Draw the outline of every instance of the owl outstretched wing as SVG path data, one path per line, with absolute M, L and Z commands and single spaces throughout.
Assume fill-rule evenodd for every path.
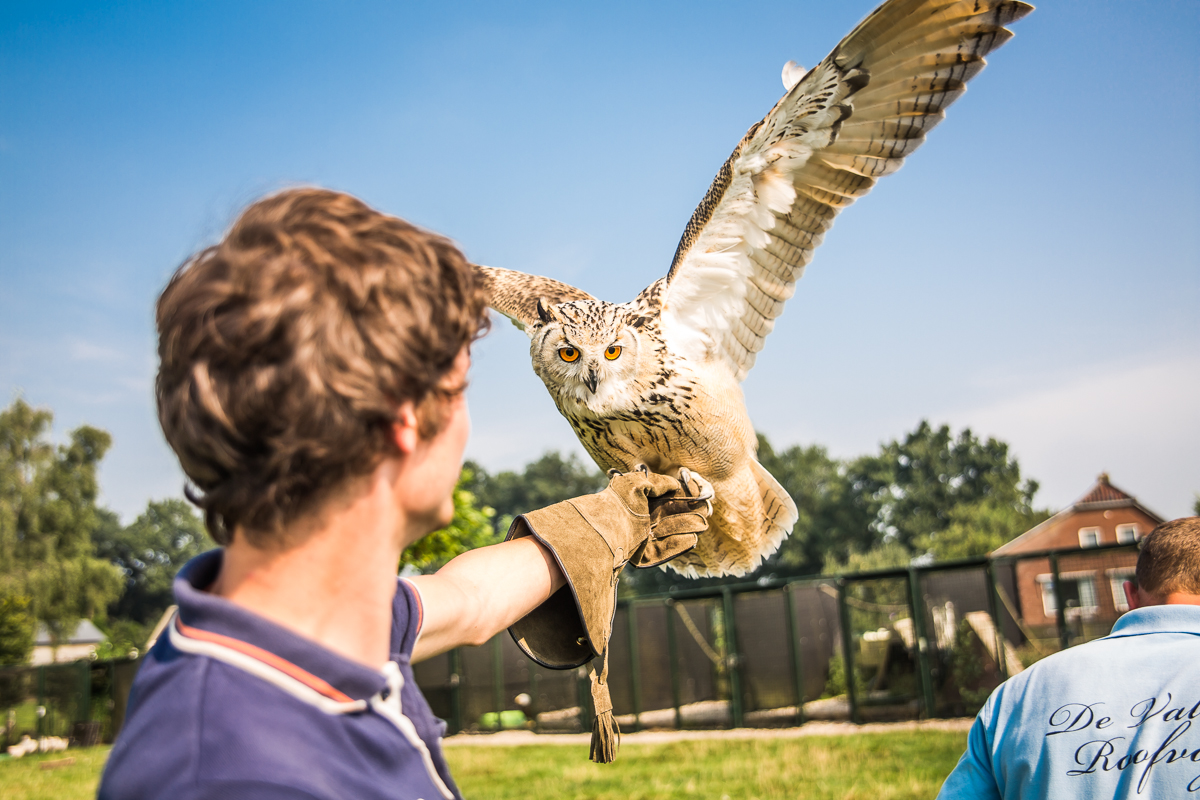
M 522 329 L 538 319 L 538 303 L 540 299 L 545 307 L 578 300 L 593 300 L 592 296 L 581 290 L 559 281 L 516 271 L 482 266 L 475 266 L 476 273 L 481 276 L 489 295 L 489 305 L 512 320 L 517 327 Z
M 722 167 L 685 229 L 664 285 L 659 284 L 663 332 L 674 349 L 690 358 L 724 360 L 740 382 L 746 376 L 782 308 L 838 212 L 871 189 L 878 178 L 896 171 L 943 116 L 943 110 L 965 91 L 965 83 L 985 67 L 984 56 L 1013 36 L 1004 26 L 1033 11 L 1029 4 L 1007 0 L 890 0 L 867 17 L 821 62 L 799 79 L 785 67 L 784 82 L 796 81 L 766 117 L 751 128 Z

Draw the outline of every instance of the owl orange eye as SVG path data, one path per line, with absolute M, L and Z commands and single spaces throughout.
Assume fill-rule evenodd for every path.
M 606 349 L 605 354 L 606 359 L 610 360 L 614 360 L 618 358 L 622 352 L 622 348 L 617 345 L 611 345 Z
M 563 361 L 568 362 L 575 362 L 579 357 L 580 353 L 576 348 L 570 347 L 564 347 L 559 349 L 559 354 Z

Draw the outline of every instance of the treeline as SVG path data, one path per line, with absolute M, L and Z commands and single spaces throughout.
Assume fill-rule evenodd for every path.
M 112 443 L 108 433 L 86 425 L 71 432 L 65 445 L 48 441 L 52 413 L 17 400 L 0 413 L 0 665 L 26 662 L 38 622 L 45 625 L 53 641 L 64 642 L 83 618 L 91 619 L 109 638 L 99 655 L 119 657 L 143 646 L 152 628 L 172 602 L 174 573 L 189 559 L 214 545 L 191 505 L 180 499 L 153 501 L 129 526 L 98 503 L 97 467 Z M 883 444 L 878 452 L 847 460 L 832 458 L 821 445 L 777 450 L 760 435 L 758 457 L 794 498 L 801 515 L 791 535 L 757 574 L 796 575 L 842 572 L 905 565 L 920 557 L 942 560 L 984 554 L 1049 516 L 1033 506 L 1037 482 L 1024 478 L 1006 443 L 923 423 L 903 437 Z M 454 496 L 455 516 L 451 526 L 426 537 L 403 552 L 400 569 L 429 573 L 463 551 L 501 540 L 515 515 L 605 487 L 605 475 L 576 456 L 550 452 L 519 470 L 490 473 L 477 463 L 467 462 Z M 716 581 L 686 581 L 669 570 L 626 570 L 622 592 L 657 593 L 674 585 L 699 586 Z
M 820 445 L 776 450 L 763 436 L 759 436 L 759 459 L 793 497 L 800 515 L 791 535 L 757 574 L 787 575 L 829 574 L 906 565 L 918 558 L 945 560 L 985 554 L 1049 516 L 1049 511 L 1033 507 L 1038 482 L 1024 478 L 1006 443 L 990 438 L 982 441 L 967 428 L 955 434 L 948 426 L 934 427 L 924 420 L 906 436 L 883 444 L 878 452 L 847 460 L 835 459 Z M 502 537 L 515 514 L 604 487 L 606 478 L 589 463 L 551 451 L 525 467 L 522 472 L 504 471 L 491 475 L 478 464 L 468 463 L 464 486 L 478 505 L 493 508 L 493 539 Z M 668 590 L 673 585 L 702 586 L 719 580 L 690 581 L 657 569 L 625 571 L 626 592 L 642 593 Z

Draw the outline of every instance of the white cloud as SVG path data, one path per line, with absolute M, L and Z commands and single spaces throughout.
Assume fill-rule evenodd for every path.
M 1039 502 L 1057 508 L 1070 503 L 1087 489 L 1100 471 L 1108 471 L 1114 483 L 1168 518 L 1189 513 L 1194 491 L 1200 490 L 1200 401 L 1200 355 L 1170 355 L 1151 360 L 1097 365 L 1056 376 L 1043 376 L 1034 387 L 1028 379 L 995 387 L 999 395 L 994 401 L 943 415 L 982 434 L 992 435 L 1010 443 L 1025 472 L 1043 481 Z

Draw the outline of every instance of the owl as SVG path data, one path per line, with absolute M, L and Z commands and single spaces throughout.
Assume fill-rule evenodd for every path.
M 1012 37 L 1004 26 L 1030 13 L 1032 6 L 1009 0 L 888 0 L 856 27 L 818 66 L 806 71 L 789 61 L 783 71 L 785 94 L 764 119 L 752 126 L 723 165 L 687 224 L 667 274 L 628 303 L 612 304 L 553 279 L 482 266 L 477 268 L 490 292 L 490 304 L 529 334 L 532 367 L 598 467 L 623 471 L 641 467 L 673 476 L 690 469 L 708 478 L 715 492 L 712 521 L 696 548 L 668 564 L 688 577 L 746 575 L 777 549 L 799 518 L 792 498 L 757 461 L 755 434 L 740 385 L 835 216 L 871 189 L 877 179 L 896 171 L 985 65 L 984 56 Z

